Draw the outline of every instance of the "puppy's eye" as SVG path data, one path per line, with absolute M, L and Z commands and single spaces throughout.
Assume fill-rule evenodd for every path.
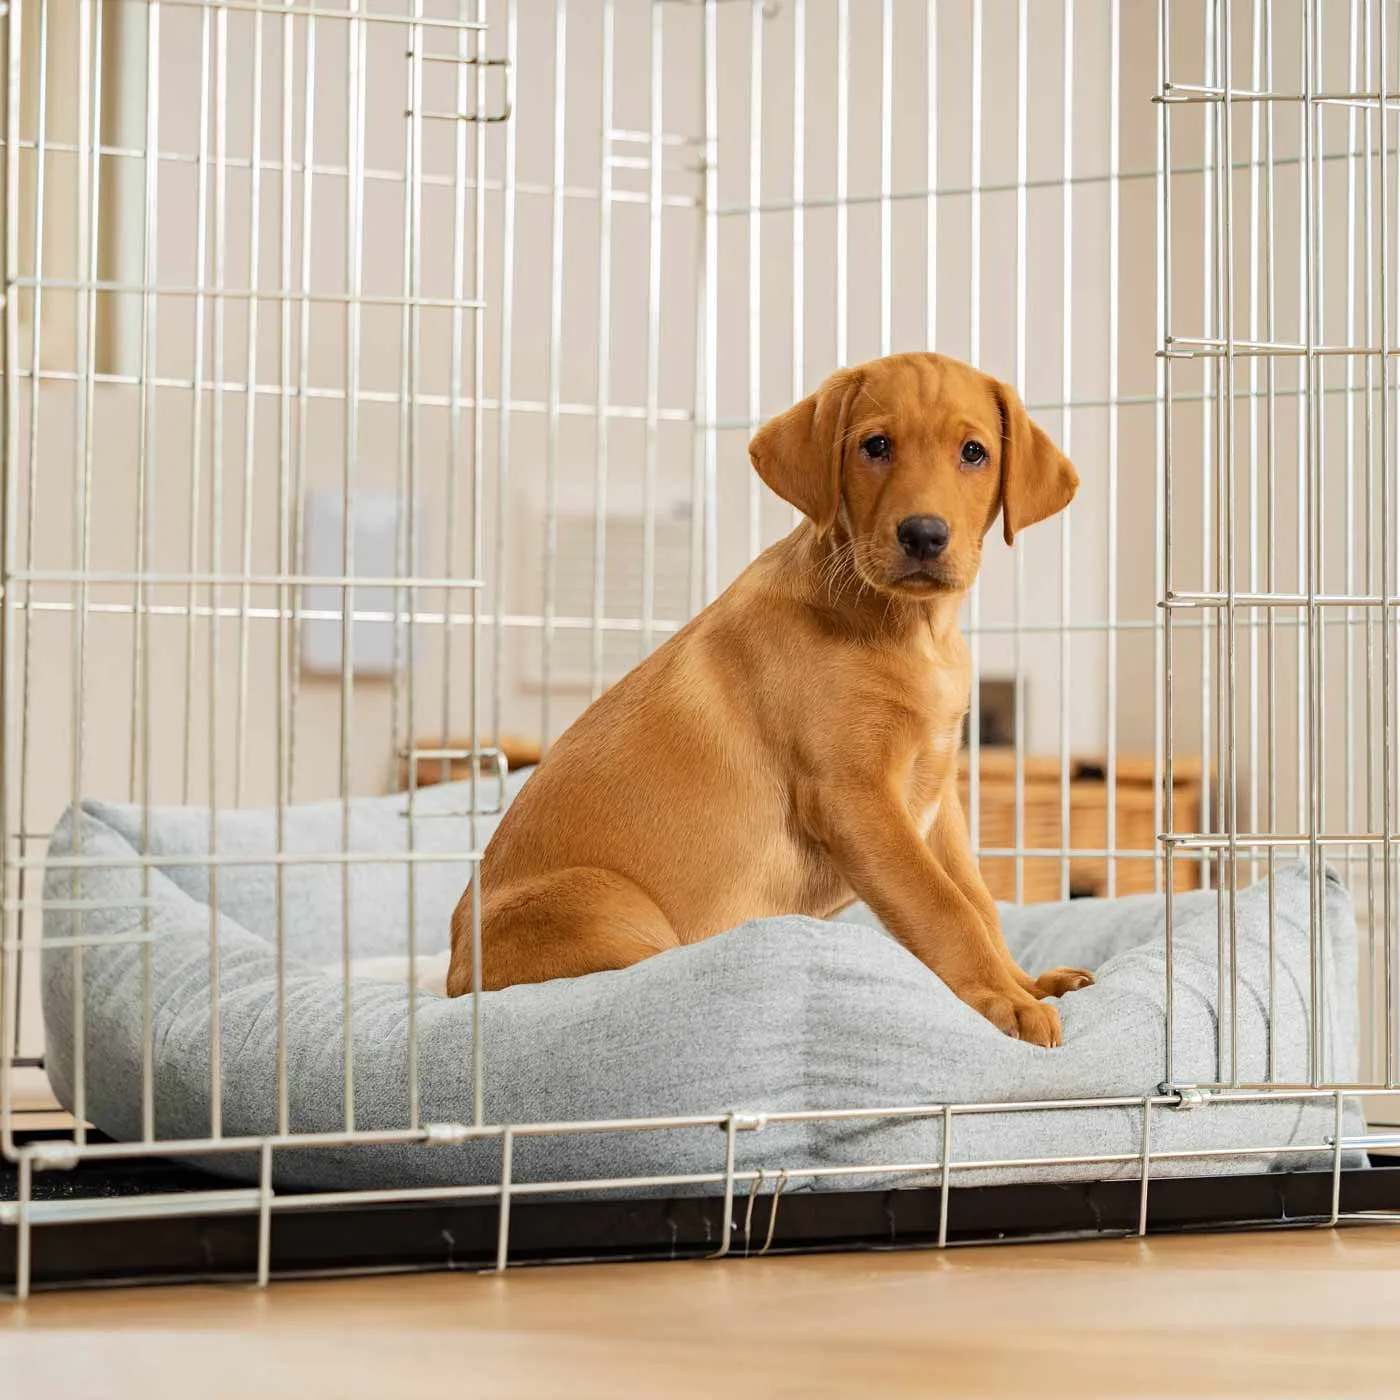
M 867 438 L 861 444 L 861 451 L 868 459 L 876 461 L 888 461 L 892 454 L 892 444 L 889 438 L 881 433 Z
M 961 453 L 961 462 L 968 466 L 982 466 L 987 460 L 987 453 L 985 447 L 977 441 L 969 441 L 963 447 Z

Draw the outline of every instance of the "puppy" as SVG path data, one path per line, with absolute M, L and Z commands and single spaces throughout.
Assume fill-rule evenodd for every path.
M 1008 1035 L 1050 1048 L 1062 1039 L 1058 1012 L 1042 1000 L 1090 984 L 1089 972 L 1061 968 L 1034 979 L 1016 965 L 1002 937 L 997 911 L 974 861 L 957 791 L 958 750 L 970 693 L 970 662 L 957 615 L 979 569 L 983 539 L 1000 513 L 1005 539 L 1067 507 L 1079 484 L 1073 466 L 1028 415 L 1013 389 L 963 364 L 932 354 L 905 354 L 838 372 L 813 395 L 762 427 L 749 445 L 752 464 L 763 481 L 807 519 L 752 563 L 718 599 L 594 703 L 556 742 L 506 813 L 481 862 L 482 986 L 487 989 L 620 968 L 761 916 L 798 913 L 827 918 L 857 897 L 963 1000 Z M 469 890 L 454 912 L 448 994 L 472 989 Z

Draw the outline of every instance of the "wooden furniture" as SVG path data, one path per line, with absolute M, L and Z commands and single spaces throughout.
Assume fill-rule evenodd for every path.
M 470 775 L 470 763 L 466 757 L 456 757 L 446 760 L 447 773 L 444 777 L 444 760 L 439 756 L 443 751 L 465 753 L 471 749 L 470 738 L 454 738 L 441 743 L 420 740 L 416 787 L 427 787 L 446 781 L 466 780 Z M 542 753 L 538 741 L 501 736 L 498 746 L 510 771 L 539 762 Z M 407 755 L 400 755 L 398 767 L 398 788 L 401 792 L 409 787 L 409 761 Z M 489 740 L 483 735 L 479 741 L 484 748 L 488 746 Z M 494 772 L 494 764 L 483 765 L 489 774 Z
M 1066 859 L 1060 852 L 1068 851 L 1068 889 L 1071 897 L 1100 896 L 1109 893 L 1109 858 L 1077 853 L 1109 850 L 1107 765 L 1105 759 L 1071 756 L 1065 776 L 1059 757 L 1025 756 L 1021 766 L 1021 820 L 1018 832 L 1016 763 L 1012 749 L 981 748 L 979 759 L 978 822 L 973 841 L 981 852 L 1021 850 L 1021 902 L 1056 901 L 1063 896 Z M 1113 851 L 1134 853 L 1114 859 L 1114 894 L 1150 892 L 1154 887 L 1157 818 L 1154 800 L 1155 764 L 1152 759 L 1119 757 L 1115 774 Z M 1199 763 L 1178 759 L 1173 764 L 1172 830 L 1193 831 L 1200 828 L 1201 772 Z M 1016 857 L 982 854 L 979 864 L 992 894 L 1000 900 L 1016 900 Z M 1184 890 L 1200 887 L 1200 865 L 1196 859 L 1178 858 L 1173 887 Z M 973 823 L 968 777 L 968 755 L 964 753 L 959 786 L 970 829 Z M 1063 829 L 1066 791 L 1068 799 L 1068 840 Z

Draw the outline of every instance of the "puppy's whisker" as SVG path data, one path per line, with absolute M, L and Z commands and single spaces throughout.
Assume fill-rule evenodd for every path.
M 830 551 L 819 566 L 817 575 L 818 585 L 826 592 L 829 602 L 834 604 L 837 586 L 848 576 L 855 582 L 860 582 L 858 573 L 854 567 L 853 557 L 857 541 L 847 540 Z
M 883 632 L 887 627 L 890 611 L 896 599 L 894 594 L 888 595 L 885 607 L 882 617 L 880 630 Z
M 829 599 L 834 602 L 834 596 L 837 589 L 846 585 L 855 575 L 850 560 L 849 552 L 844 551 L 836 558 L 836 564 L 828 580 L 828 591 Z
M 869 400 L 876 410 L 882 413 L 885 412 L 885 406 L 877 399 L 867 383 L 862 382 L 859 391 L 860 395 Z
M 849 542 L 841 554 L 841 569 L 848 579 L 862 591 L 865 587 L 865 580 L 861 576 L 860 570 L 857 566 L 857 558 L 854 553 L 857 552 L 858 542 L 854 539 Z

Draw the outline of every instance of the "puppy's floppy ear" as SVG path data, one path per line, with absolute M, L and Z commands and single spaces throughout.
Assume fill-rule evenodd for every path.
M 1074 497 L 1080 481 L 1074 466 L 1039 426 L 1032 422 L 1015 390 L 1003 383 L 993 382 L 1002 420 L 1001 506 L 1005 541 L 1010 546 L 1017 532 L 1063 510 Z
M 860 374 L 845 370 L 830 377 L 817 392 L 762 426 L 749 444 L 750 461 L 760 478 L 778 495 L 808 516 L 822 536 L 834 526 L 841 498 L 842 474 L 850 412 L 860 388 Z

